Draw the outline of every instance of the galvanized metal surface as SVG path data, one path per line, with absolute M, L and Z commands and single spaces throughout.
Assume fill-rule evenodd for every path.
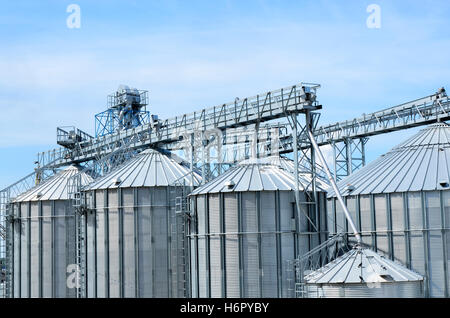
M 191 197 L 194 208 L 190 225 L 190 245 L 199 247 L 191 253 L 192 297 L 290 297 L 288 280 L 292 281 L 294 273 L 286 269 L 287 261 L 305 253 L 327 237 L 325 218 L 325 192 L 316 192 L 317 201 L 320 205 L 319 215 L 315 215 L 316 211 L 304 192 L 300 193 L 301 208 L 303 213 L 299 213 L 300 220 L 296 220 L 296 207 L 294 195 L 295 184 L 294 177 L 287 170 L 269 163 L 265 160 L 257 160 L 253 159 L 245 162 L 213 180 L 192 193 Z M 316 222 L 319 232 L 314 232 L 303 212 Z
M 73 165 L 66 168 L 50 178 L 26 192 L 16 197 L 12 202 L 23 202 L 46 201 L 65 200 L 69 199 L 68 194 L 68 179 L 77 174 L 81 169 L 77 166 Z M 87 185 L 94 180 L 87 174 L 83 173 L 81 176 L 81 181 L 83 185 Z
M 446 183 L 449 177 L 450 128 L 446 123 L 433 124 L 394 148 L 387 154 L 339 183 L 340 188 L 346 195 L 346 201 L 352 214 L 356 215 L 358 230 L 362 232 L 363 242 L 392 259 L 400 261 L 406 266 L 424 276 L 425 296 L 430 297 L 450 297 L 449 255 L 450 221 L 449 209 L 450 203 L 450 191 Z M 341 214 L 335 198 L 329 200 L 330 232 L 347 231 L 347 225 Z M 331 192 L 329 196 L 335 196 Z
M 339 258 L 319 269 L 305 276 L 305 282 L 308 284 L 354 284 L 387 283 L 418 281 L 423 281 L 423 277 L 400 264 L 392 261 L 381 255 L 367 248 L 354 248 Z
M 241 192 L 252 191 L 292 191 L 296 189 L 295 184 L 295 177 L 287 170 L 282 168 L 279 163 L 270 159 L 251 159 L 242 162 L 238 165 L 230 169 L 210 182 L 194 190 L 191 195 L 211 193 Z M 301 191 L 307 190 L 311 190 L 311 179 L 309 175 L 299 174 L 299 186 Z M 325 186 L 324 182 L 317 185 L 317 191 L 323 192 L 327 189 L 320 186 Z M 285 162 L 285 167 L 290 167 Z
M 91 184 L 83 190 L 88 201 L 87 229 L 85 239 L 87 243 L 86 261 L 87 297 L 186 297 L 186 260 L 188 253 L 188 248 L 185 243 L 185 210 L 177 211 L 177 201 L 183 197 L 182 193 L 190 191 L 192 180 L 190 170 L 173 159 L 155 150 L 146 150 L 120 167 Z M 194 173 L 194 185 L 198 184 L 202 178 Z
M 313 298 L 423 298 L 423 284 L 421 280 L 416 282 L 385 283 L 369 288 L 363 284 L 348 284 L 318 285 L 310 285 L 306 286 L 306 297 Z
M 299 227 L 295 226 L 293 212 L 295 208 L 293 191 L 264 191 L 260 192 L 217 193 L 201 194 L 193 197 L 196 206 L 195 213 L 191 220 L 191 233 L 190 238 L 191 246 L 199 246 L 191 254 L 191 284 L 192 297 L 248 297 L 252 298 L 269 297 L 290 297 L 288 280 L 292 280 L 294 273 L 286 268 L 287 261 L 303 254 L 325 239 L 327 234 L 324 228 L 319 227 L 320 233 L 312 231 L 305 217 L 300 221 Z M 325 202 L 325 193 L 320 193 L 318 201 Z M 305 201 L 305 196 L 301 192 L 301 199 Z M 320 218 L 325 218 L 324 210 Z M 301 208 L 308 209 L 303 203 Z
M 339 190 L 345 195 L 351 195 L 385 193 L 439 190 L 450 189 L 450 126 L 444 123 L 437 123 L 429 126 L 416 134 L 366 166 L 338 183 Z M 335 196 L 334 191 L 329 191 L 329 197 Z
M 134 187 L 153 187 L 177 185 L 182 184 L 188 186 L 192 185 L 191 173 L 189 168 L 178 163 L 173 159 L 153 149 L 148 149 L 139 154 L 116 170 L 109 174 L 96 180 L 84 190 L 108 189 Z M 200 184 L 201 178 L 197 173 L 194 173 L 194 186 Z

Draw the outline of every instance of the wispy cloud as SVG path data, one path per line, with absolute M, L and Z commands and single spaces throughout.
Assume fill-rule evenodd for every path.
M 163 118 L 230 101 L 237 96 L 241 97 L 305 81 L 322 83 L 319 99 L 324 106 L 321 119 L 323 123 L 346 119 L 384 107 L 428 94 L 440 86 L 448 84 L 450 40 L 444 31 L 450 27 L 447 17 L 450 5 L 440 1 L 424 9 L 418 2 L 406 7 L 398 2 L 381 1 L 383 23 L 381 30 L 368 30 L 365 25 L 365 4 L 358 0 L 344 4 L 330 1 L 283 2 L 257 1 L 249 3 L 230 1 L 220 3 L 220 10 L 200 1 L 187 4 L 180 1 L 143 3 L 116 2 L 112 5 L 80 1 L 83 19 L 81 30 L 65 30 L 63 4 L 56 9 L 51 6 L 47 26 L 33 13 L 33 20 L 27 20 L 20 7 L 0 25 L 0 35 L 8 39 L 0 44 L 0 148 L 13 146 L 50 145 L 55 144 L 55 126 L 72 124 L 93 133 L 94 114 L 105 109 L 107 95 L 122 83 L 150 91 L 150 110 Z M 12 25 L 18 27 L 6 33 L 5 28 Z M 61 28 L 39 30 L 56 26 Z

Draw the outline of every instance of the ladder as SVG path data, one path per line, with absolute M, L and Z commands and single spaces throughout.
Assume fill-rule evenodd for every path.
M 289 287 L 288 289 L 295 298 L 304 298 L 308 297 L 307 291 L 305 287 L 304 276 L 310 272 L 317 270 L 326 264 L 334 260 L 338 257 L 349 251 L 351 247 L 348 242 L 347 233 L 342 232 L 330 237 L 327 241 L 326 241 L 311 250 L 305 254 L 300 256 L 296 259 L 287 261 L 287 270 L 292 273 L 294 270 L 294 275 L 287 275 L 288 277 L 287 282 Z M 291 276 L 295 276 L 292 278 L 288 278 Z
M 87 260 L 86 229 L 87 213 L 90 208 L 85 193 L 83 191 L 82 174 L 88 174 L 95 178 L 100 177 L 114 170 L 120 166 L 126 161 L 134 157 L 137 153 L 130 145 L 141 140 L 142 134 L 135 134 L 118 146 L 115 151 L 109 153 L 105 156 L 90 162 L 80 171 L 68 179 L 68 193 L 70 202 L 75 216 L 76 224 L 76 233 L 75 237 L 76 243 L 76 254 L 75 256 L 77 268 L 77 273 L 76 294 L 77 298 L 83 298 L 87 297 L 87 292 L 86 288 L 87 284 Z

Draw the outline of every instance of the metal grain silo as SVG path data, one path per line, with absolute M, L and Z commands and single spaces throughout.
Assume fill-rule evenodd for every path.
M 444 123 L 437 123 L 427 127 L 365 167 L 338 183 L 341 192 L 346 198 L 347 206 L 361 233 L 364 243 L 398 261 L 425 277 L 425 297 L 449 297 L 450 285 L 449 269 L 450 263 L 450 181 L 450 126 Z M 330 192 L 328 201 L 329 225 L 330 233 L 347 229 L 347 224 L 333 192 Z
M 193 297 L 290 297 L 288 281 L 294 279 L 294 272 L 287 267 L 287 261 L 305 253 L 326 239 L 326 196 L 324 190 L 319 187 L 317 193 L 319 205 L 317 211 L 303 190 L 310 182 L 306 176 L 300 175 L 300 198 L 302 211 L 296 213 L 295 194 L 295 178 L 293 174 L 264 158 L 245 161 L 197 189 L 191 195 L 192 212 L 190 221 L 191 269 L 191 293 Z M 319 232 L 313 231 L 305 213 L 317 225 Z
M 188 250 L 184 236 L 185 219 L 183 214 L 176 211 L 176 200 L 187 194 L 191 190 L 191 186 L 199 183 L 200 177 L 196 174 L 192 175 L 187 167 L 178 163 L 173 159 L 155 150 L 145 150 L 112 172 L 96 180 L 84 190 L 88 201 L 86 240 L 86 283 L 88 297 L 185 297 L 188 282 L 185 276 L 186 256 Z
M 14 199 L 11 204 L 13 221 L 12 226 L 12 295 L 16 298 L 39 297 L 75 297 L 75 289 L 67 286 L 68 272 L 68 265 L 76 264 L 75 250 L 76 246 L 75 233 L 75 215 L 68 199 L 68 179 L 81 171 L 78 166 L 70 166 L 23 194 Z M 80 180 L 84 186 L 92 181 L 91 177 L 83 173 Z
M 419 298 L 423 297 L 423 277 L 398 263 L 391 261 L 369 249 L 357 247 L 321 268 L 305 276 L 304 280 L 305 284 L 306 297 L 313 298 Z

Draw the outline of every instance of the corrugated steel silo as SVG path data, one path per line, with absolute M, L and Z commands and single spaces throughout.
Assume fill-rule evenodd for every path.
M 437 123 L 427 127 L 365 167 L 338 183 L 341 193 L 345 196 L 348 207 L 362 235 L 363 242 L 395 259 L 425 277 L 425 297 L 450 297 L 450 279 L 449 275 L 450 253 L 450 126 L 444 123 Z M 328 201 L 329 225 L 330 233 L 346 229 L 347 225 L 341 209 L 333 192 L 330 192 Z
M 81 171 L 78 166 L 70 166 L 27 192 L 20 195 L 11 202 L 13 221 L 12 228 L 12 294 L 14 298 L 43 297 L 64 298 L 75 297 L 75 289 L 67 285 L 68 274 L 68 265 L 76 264 L 75 250 L 76 246 L 75 233 L 75 215 L 68 199 L 68 179 Z M 90 176 L 83 173 L 80 180 L 84 186 L 93 180 Z
M 288 282 L 294 280 L 294 273 L 287 265 L 287 261 L 295 259 L 298 255 L 302 255 L 326 239 L 326 196 L 324 190 L 317 186 L 317 193 L 319 205 L 317 211 L 302 190 L 311 183 L 305 175 L 300 175 L 300 193 L 302 210 L 298 214 L 300 220 L 296 220 L 295 189 L 295 178 L 289 171 L 266 159 L 251 159 L 240 164 L 195 190 L 191 195 L 192 211 L 190 227 L 191 257 L 191 293 L 193 297 L 292 297 Z M 308 215 L 318 227 L 319 232 L 313 231 L 304 213 Z
M 369 249 L 364 249 L 358 247 L 341 256 L 332 262 L 304 277 L 305 285 L 306 297 L 311 298 L 419 298 L 423 297 L 423 277 L 398 263 L 385 258 Z
M 188 249 L 185 245 L 184 232 L 185 220 L 183 215 L 177 214 L 175 200 L 187 194 L 191 187 L 199 184 L 200 176 L 194 173 L 194 178 L 188 168 L 156 150 L 149 149 L 142 152 L 135 157 L 107 175 L 96 180 L 83 190 L 87 195 L 89 205 L 87 219 L 86 243 L 87 247 L 87 297 L 184 297 L 186 292 L 185 261 Z

